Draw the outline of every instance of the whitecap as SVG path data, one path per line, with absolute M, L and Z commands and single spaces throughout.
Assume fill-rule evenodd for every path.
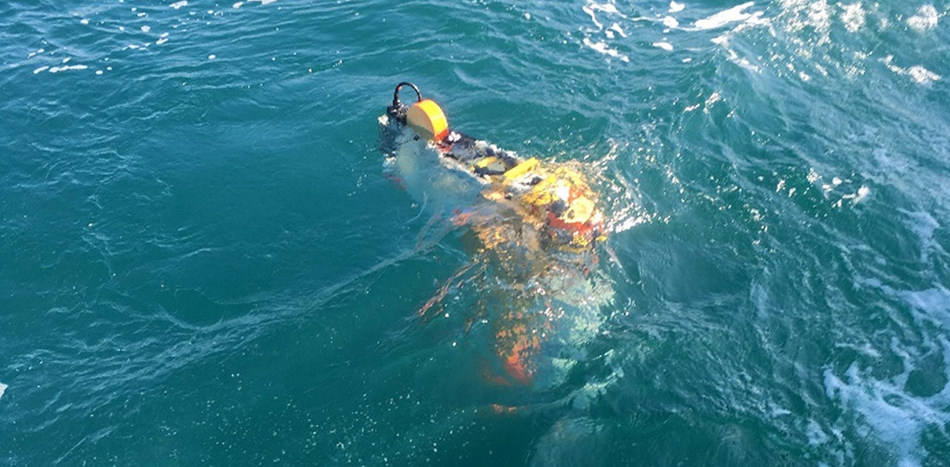
M 829 368 L 824 371 L 824 384 L 827 396 L 855 409 L 881 440 L 896 448 L 900 457 L 898 465 L 920 465 L 920 455 L 927 453 L 921 449 L 920 442 L 921 433 L 928 427 L 934 426 L 939 427 L 946 423 L 947 417 L 939 408 L 939 401 L 913 397 L 902 389 L 901 385 L 864 376 L 856 364 L 852 364 L 845 373 L 844 378 L 838 378 Z
M 589 38 L 584 38 L 583 43 L 586 46 L 598 52 L 621 60 L 625 62 L 629 62 L 629 58 L 615 49 L 609 47 L 605 41 L 592 42 Z
M 655 47 L 668 51 L 672 51 L 674 47 L 671 43 L 662 41 L 660 42 L 654 42 L 652 45 Z
M 743 11 L 754 5 L 754 2 L 747 2 L 731 8 L 714 14 L 706 18 L 698 20 L 694 23 L 694 27 L 699 30 L 705 30 L 718 28 L 733 22 L 743 21 L 752 17 L 752 15 Z
M 831 24 L 831 8 L 825 0 L 810 3 L 807 14 L 809 24 L 816 28 L 816 30 L 822 32 L 822 34 L 827 35 Z
M 679 12 L 685 9 L 685 4 L 676 2 L 677 1 L 671 1 L 669 5 L 669 10 L 668 10 L 670 13 L 674 13 Z
M 870 193 L 870 189 L 866 186 L 862 185 L 858 190 L 853 200 L 853 203 L 856 204 L 860 202 L 866 198 Z
M 75 70 L 84 70 L 89 67 L 85 65 L 66 65 L 68 66 L 54 67 L 49 68 L 49 73 L 56 73 L 64 71 Z
M 171 4 L 170 7 L 176 10 L 188 5 L 188 1 L 186 0 L 181 0 Z
M 908 68 L 903 68 L 893 64 L 894 55 L 889 55 L 880 60 L 889 70 L 899 75 L 908 76 L 916 82 L 916 83 L 925 85 L 935 81 L 939 81 L 941 76 L 919 65 L 912 66 Z
M 850 32 L 856 32 L 864 26 L 866 21 L 866 15 L 862 7 L 861 3 L 856 3 L 843 6 L 844 11 L 842 14 L 841 18 L 844 23 L 846 29 Z
M 0 397 L 2 397 L 4 395 L 5 391 L 9 386 L 3 383 L 0 383 Z
M 842 206 L 845 200 L 850 200 L 852 204 L 857 204 L 865 199 L 870 193 L 870 189 L 866 186 L 862 185 L 855 193 L 847 194 L 843 195 L 839 201 L 835 203 L 835 206 L 840 207 Z M 823 188 L 828 186 L 826 184 Z
M 941 76 L 919 65 L 915 65 L 907 69 L 907 74 L 916 82 L 920 84 L 927 84 L 931 82 L 940 80 Z
M 907 19 L 907 22 L 910 27 L 921 32 L 934 29 L 937 25 L 938 21 L 938 13 L 935 7 L 931 5 L 923 5 L 918 9 L 917 14 Z

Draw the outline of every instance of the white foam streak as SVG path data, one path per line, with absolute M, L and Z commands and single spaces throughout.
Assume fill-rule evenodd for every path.
M 916 291 L 895 291 L 896 296 L 901 298 L 919 313 L 919 318 L 950 329 L 950 290 L 936 284 L 933 288 Z
M 608 39 L 613 39 L 618 35 L 626 39 L 627 34 L 618 22 L 613 22 L 607 29 L 597 18 L 598 12 L 628 20 L 628 17 L 619 11 L 613 3 L 604 3 L 588 2 L 581 9 L 590 17 L 592 22 L 596 28 L 587 28 L 586 33 L 601 33 Z M 629 58 L 617 49 L 610 46 L 606 41 L 600 40 L 592 40 L 589 35 L 582 40 L 585 46 L 605 55 L 619 59 L 625 62 L 629 62 Z
M 598 29 L 603 29 L 604 27 L 597 19 L 595 12 L 601 12 L 606 13 L 609 15 L 616 15 L 625 19 L 628 17 L 619 11 L 613 3 L 607 3 L 599 4 L 595 2 L 589 2 L 582 7 L 582 10 L 589 15 L 592 21 Z M 277 0 L 263 0 L 264 4 Z
M 616 32 L 618 34 L 622 37 L 626 38 L 628 36 L 618 23 L 613 23 L 609 30 L 612 31 Z
M 914 212 L 903 210 L 899 211 L 908 217 L 909 223 L 905 223 L 917 236 L 921 245 L 921 251 L 919 257 L 921 262 L 928 262 L 930 253 L 941 246 L 934 239 L 934 235 L 940 224 L 931 214 L 924 211 L 918 211 Z
M 276 0 L 247 0 L 245 1 L 239 1 L 233 4 L 231 8 L 237 9 L 241 8 L 243 5 L 252 3 L 253 2 L 258 2 L 262 5 L 267 5 L 276 2 Z
M 856 364 L 852 364 L 847 371 L 844 379 L 839 378 L 828 368 L 824 373 L 824 383 L 827 397 L 840 399 L 844 404 L 854 407 L 863 417 L 865 421 L 883 441 L 895 447 L 901 455 L 900 465 L 920 465 L 921 450 L 919 444 L 920 431 L 929 426 L 942 426 L 947 417 L 939 410 L 934 408 L 924 399 L 915 398 L 904 392 L 899 385 L 863 377 Z
M 70 66 L 53 67 L 49 68 L 49 73 L 56 73 L 64 71 L 75 70 L 84 70 L 89 68 L 85 65 L 72 65 Z M 34 70 L 34 75 L 36 72 Z
M 914 80 L 917 84 L 927 85 L 933 82 L 941 80 L 941 76 L 919 65 L 912 66 L 908 68 L 903 68 L 893 64 L 893 55 L 889 55 L 880 61 L 891 71 L 899 75 L 907 76 Z
M 597 28 L 602 29 L 603 25 L 599 22 L 598 21 L 594 12 L 590 5 L 586 5 L 582 7 L 582 10 L 590 16 L 591 20 L 597 27 Z
M 616 49 L 609 47 L 607 43 L 603 41 L 593 42 L 588 38 L 584 38 L 583 41 L 584 45 L 602 54 L 619 59 L 625 62 L 629 62 L 629 58 L 625 55 L 621 53 Z
M 752 17 L 750 13 L 745 13 L 745 10 L 754 5 L 754 2 L 747 2 L 734 7 L 717 13 L 703 19 L 697 20 L 694 24 L 694 28 L 698 30 L 707 30 L 721 27 L 731 23 L 743 21 Z
M 176 9 L 176 10 L 188 5 L 188 1 L 186 0 L 181 0 L 170 4 L 170 8 Z
M 903 362 L 903 372 L 886 379 L 877 379 L 875 368 L 862 368 L 856 363 L 851 363 L 843 377 L 836 376 L 830 367 L 824 370 L 824 384 L 827 397 L 841 401 L 842 405 L 855 409 L 880 440 L 894 447 L 900 458 L 896 465 L 921 465 L 921 459 L 928 457 L 928 453 L 921 445 L 923 433 L 935 429 L 947 436 L 946 426 L 950 419 L 950 384 L 943 382 L 943 387 L 931 395 L 919 395 L 908 389 L 908 379 L 912 373 L 923 370 L 918 365 L 923 355 L 915 347 L 905 348 L 900 339 L 896 337 L 891 340 L 890 350 Z M 857 280 L 859 284 L 877 288 L 890 297 L 901 301 L 910 307 L 917 323 L 928 321 L 945 327 L 950 325 L 950 291 L 940 285 L 921 291 L 896 290 L 874 278 Z M 944 368 L 950 368 L 950 343 L 941 332 L 934 340 L 924 337 L 930 352 L 942 353 Z
M 599 4 L 595 3 L 590 3 L 584 7 L 588 8 L 592 11 L 601 11 L 610 14 L 616 14 L 621 16 L 625 16 L 619 12 L 614 4 L 610 3 Z

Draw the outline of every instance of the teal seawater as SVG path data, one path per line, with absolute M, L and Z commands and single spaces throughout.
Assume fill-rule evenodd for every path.
M 108 1 L 16 0 L 0 3 L 0 463 L 7 465 L 309 465 L 947 465 L 950 454 L 950 77 L 950 6 L 946 1 L 649 1 L 560 2 L 468 1 Z M 453 229 L 384 174 L 376 122 L 398 81 L 412 80 L 445 108 L 453 127 L 529 156 L 584 161 L 596 175 L 613 228 L 601 261 L 612 293 L 594 333 L 576 344 L 586 357 L 552 388 L 505 386 L 488 382 L 478 364 L 493 353 L 479 336 L 473 302 L 506 295 L 485 281 L 471 287 L 448 280 L 473 259 L 464 225 Z M 440 314 L 423 321 L 416 312 L 448 283 Z

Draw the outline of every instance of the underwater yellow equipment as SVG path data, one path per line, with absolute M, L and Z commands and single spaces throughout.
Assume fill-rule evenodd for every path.
M 409 127 L 435 150 L 446 165 L 468 174 L 486 186 L 481 195 L 486 199 L 505 204 L 515 210 L 541 233 L 541 247 L 548 250 L 579 252 L 591 249 L 596 243 L 605 240 L 604 217 L 598 205 L 598 199 L 576 162 L 556 163 L 542 161 L 536 158 L 523 159 L 511 151 L 503 150 L 492 144 L 450 129 L 443 111 L 433 100 L 423 98 L 417 86 L 407 81 L 396 85 L 392 104 L 380 119 L 381 130 L 388 131 Z M 399 92 L 406 85 L 416 92 L 417 101 L 408 107 L 399 100 Z
M 488 294 L 474 306 L 486 313 L 492 300 L 498 299 L 501 306 L 489 324 L 496 359 L 483 369 L 485 380 L 497 385 L 542 387 L 565 375 L 571 365 L 557 353 L 559 363 L 540 364 L 544 349 L 572 343 L 575 333 L 563 334 L 561 329 L 578 319 L 577 313 L 598 315 L 597 304 L 590 299 L 598 278 L 599 244 L 606 239 L 605 219 L 597 194 L 591 187 L 582 164 L 575 161 L 561 162 L 535 157 L 526 158 L 450 128 L 445 114 L 435 101 L 423 98 L 417 86 L 405 81 L 396 86 L 391 106 L 378 118 L 381 148 L 393 179 L 425 205 L 434 205 L 438 220 L 446 207 L 452 210 L 455 225 L 467 224 L 478 241 L 476 253 L 485 255 L 462 268 L 417 313 L 423 317 L 443 300 L 452 284 L 478 263 L 483 275 L 489 266 L 493 271 L 490 286 L 501 286 L 500 295 Z M 400 91 L 406 87 L 415 91 L 416 102 L 405 104 L 400 100 Z M 570 318 L 558 324 L 566 313 L 572 313 Z

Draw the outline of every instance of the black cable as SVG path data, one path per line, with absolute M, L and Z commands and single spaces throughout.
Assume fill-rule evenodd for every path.
M 408 107 L 403 104 L 399 99 L 399 92 L 402 87 L 408 85 L 415 91 L 418 101 L 422 100 L 421 92 L 419 90 L 417 86 L 409 82 L 401 82 L 395 87 L 392 105 L 388 107 L 387 112 L 388 114 L 400 122 L 404 124 L 406 123 L 406 115 L 408 111 Z

